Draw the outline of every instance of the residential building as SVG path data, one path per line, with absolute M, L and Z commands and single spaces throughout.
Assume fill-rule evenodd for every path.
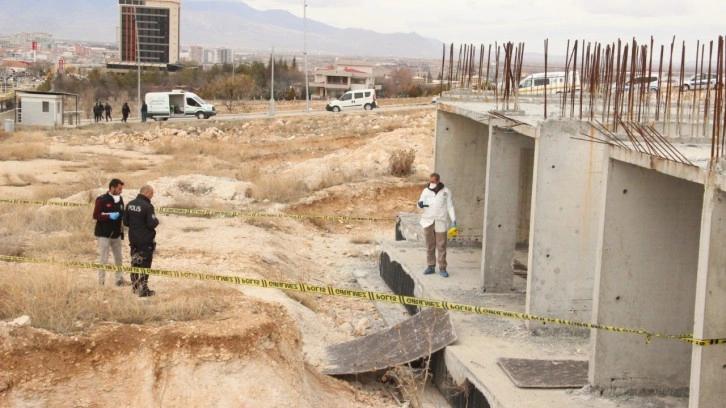
M 347 60 L 336 60 L 335 64 L 322 68 L 315 68 L 314 73 L 314 80 L 309 85 L 311 96 L 325 99 L 336 98 L 350 90 L 376 88 L 373 70 L 373 64 L 365 61 Z
M 125 66 L 136 66 L 137 62 L 146 67 L 153 67 L 166 68 L 171 64 L 175 64 L 179 61 L 180 49 L 180 16 L 181 0 L 119 0 L 120 15 L 119 28 L 119 52 L 120 62 L 109 64 L 109 68 L 121 68 Z
M 216 48 L 214 54 L 214 63 L 219 64 L 231 64 L 233 61 L 233 53 L 231 49 L 225 48 Z
M 203 63 L 204 61 L 204 49 L 203 47 L 194 45 L 195 46 L 190 46 L 190 60 L 194 61 L 198 63 Z

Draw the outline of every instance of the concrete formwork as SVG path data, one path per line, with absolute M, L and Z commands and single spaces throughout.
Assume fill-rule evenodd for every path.
M 701 217 L 704 192 L 703 186 L 688 180 L 615 159 L 610 159 L 607 165 L 607 179 L 604 196 L 600 253 L 596 268 L 593 320 L 601 324 L 630 328 L 642 328 L 659 333 L 680 334 L 692 331 Z M 688 388 L 691 348 L 687 343 L 671 340 L 655 339 L 649 344 L 642 338 L 609 331 L 594 331 L 591 338 L 590 370 L 589 377 L 591 385 L 601 388 L 650 389 L 684 389 Z
M 531 177 L 522 177 L 521 172 L 531 170 L 522 165 L 524 158 L 523 153 L 528 154 L 533 151 L 534 139 L 511 130 L 491 127 L 486 162 L 486 172 L 484 218 L 482 244 L 481 287 L 485 292 L 508 292 L 512 290 L 513 275 L 512 266 L 517 238 L 517 231 L 519 224 L 519 209 L 522 208 L 521 201 L 529 201 L 531 197 L 521 197 L 520 192 L 529 190 L 520 186 L 520 180 L 531 180 Z
M 726 303 L 726 252 L 719 249 L 726 236 L 726 179 L 719 167 L 709 164 L 696 149 L 689 158 L 702 167 L 688 165 L 622 147 L 578 140 L 591 127 L 578 121 L 533 119 L 525 115 L 505 121 L 500 114 L 490 115 L 491 104 L 439 102 L 434 166 L 454 192 L 459 223 L 470 230 L 466 239 L 481 240 L 480 287 L 483 302 L 489 299 L 488 293 L 511 289 L 511 260 L 524 220 L 518 210 L 531 203 L 526 308 L 528 314 L 675 335 L 690 333 L 697 339 L 726 338 L 726 321 L 722 318 Z M 547 326 L 556 335 L 563 329 L 591 335 L 588 380 L 597 389 L 617 389 L 616 394 L 645 394 L 689 395 L 689 407 L 720 407 L 726 397 L 726 345 L 701 346 L 673 339 L 652 338 L 648 343 L 644 336 L 602 330 L 582 331 L 575 326 Z M 469 378 L 494 406 L 507 406 L 497 391 L 504 384 Z M 531 176 L 531 197 L 526 197 L 528 189 L 525 174 Z M 456 272 L 445 283 L 456 284 L 460 279 Z M 418 277 L 414 277 L 417 294 L 423 294 Z M 529 329 L 544 329 L 539 323 L 529 323 Z M 473 276 L 467 272 L 465 280 L 472 286 Z M 471 272 L 475 264 L 458 266 Z M 678 147 L 686 150 L 699 147 L 691 144 Z M 533 169 L 521 163 L 533 161 Z
M 694 337 L 703 339 L 726 338 L 726 321 L 723 317 L 726 306 L 726 254 L 722 247 L 726 233 L 726 194 L 714 184 L 713 177 L 709 177 L 706 186 L 701 227 L 701 242 L 698 265 L 698 275 L 696 281 L 696 293 L 694 319 Z M 702 346 L 692 346 L 691 361 L 689 407 L 715 408 L 724 406 L 726 384 L 726 376 L 724 372 L 726 365 L 726 345 Z
M 460 234 L 460 240 L 479 241 L 482 235 L 483 211 L 484 205 L 487 149 L 489 141 L 490 127 L 486 124 L 469 120 L 463 120 L 457 115 L 440 110 L 437 115 L 436 126 L 436 140 L 434 150 L 434 170 L 440 174 L 442 182 L 452 191 Z
M 571 138 L 591 129 L 583 123 L 571 121 L 549 121 L 541 125 L 535 153 L 534 184 L 528 265 L 529 269 L 527 284 L 527 313 L 550 317 L 588 322 L 591 316 L 596 253 L 603 177 L 602 167 L 607 153 L 606 145 L 575 140 Z M 587 330 L 575 327 L 547 325 L 537 322 L 529 322 L 530 328 L 539 331 L 561 331 L 576 332 L 586 336 Z

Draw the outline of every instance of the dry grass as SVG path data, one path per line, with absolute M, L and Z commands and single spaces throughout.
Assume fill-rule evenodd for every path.
M 290 203 L 308 195 L 311 191 L 307 185 L 300 179 L 280 178 L 271 176 L 267 176 L 256 181 L 251 193 L 252 197 L 259 200 L 268 200 L 281 203 Z
M 59 198 L 63 199 L 68 197 L 74 193 L 67 185 L 53 183 L 51 184 L 44 184 L 37 186 L 33 189 L 33 199 L 38 200 L 47 200 L 52 199 Z
M 85 156 L 81 154 L 68 152 L 55 152 L 50 154 L 49 158 L 60 161 L 77 162 L 85 159 Z M 83 164 L 74 163 L 61 167 L 66 171 L 77 171 L 73 168 L 83 167 Z M 67 169 L 74 169 L 72 170 L 65 170 Z
M 69 259 L 94 257 L 96 252 L 95 242 L 92 237 L 94 225 L 91 206 L 74 207 L 30 206 L 10 206 L 4 208 L 3 221 L 4 232 L 18 242 L 32 242 L 32 247 L 25 249 L 32 254 L 62 253 L 62 258 Z
M 401 395 L 401 400 L 406 401 L 414 408 L 423 408 L 423 403 L 420 397 L 427 383 L 431 377 L 427 362 L 425 368 L 421 369 L 414 368 L 410 365 L 403 365 L 395 366 L 386 371 L 381 378 L 381 381 L 393 385 Z
M 6 264 L 0 266 L 0 319 L 16 318 L 21 315 L 31 316 L 32 326 L 63 334 L 81 331 L 97 321 L 113 321 L 132 324 L 141 324 L 173 320 L 177 321 L 196 320 L 215 314 L 227 305 L 221 296 L 209 296 L 210 288 L 198 286 L 183 290 L 171 299 L 166 300 L 154 299 L 150 301 L 142 301 L 129 290 L 120 290 L 113 288 L 100 288 L 95 285 L 96 279 L 78 271 L 55 267 L 50 268 L 33 265 Z
M 38 183 L 38 179 L 34 175 L 30 174 L 13 174 L 6 172 L 2 175 L 5 180 L 5 185 L 15 187 L 22 187 L 27 186 Z
M 26 161 L 42 158 L 47 158 L 49 155 L 49 150 L 44 136 L 34 133 L 28 134 L 22 133 L 18 133 L 8 137 L 0 139 L 0 160 L 5 161 L 11 160 Z
M 236 149 L 231 149 L 228 143 L 212 140 L 179 140 L 178 138 L 166 137 L 154 146 L 156 154 L 162 154 L 174 156 L 176 159 L 183 158 L 192 158 L 200 156 L 209 156 L 224 160 L 239 160 L 240 156 Z
M 415 150 L 412 148 L 408 150 L 402 149 L 393 151 L 389 158 L 389 173 L 394 176 L 400 177 L 409 175 L 413 173 L 413 164 L 416 154 Z

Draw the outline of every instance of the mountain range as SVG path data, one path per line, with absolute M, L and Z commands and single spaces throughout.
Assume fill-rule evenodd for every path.
M 415 33 L 400 33 L 384 34 L 365 29 L 339 28 L 309 19 L 303 19 L 283 10 L 257 10 L 240 1 L 220 0 L 195 1 L 184 0 L 181 9 L 181 46 L 197 45 L 208 47 L 222 47 L 251 52 L 274 49 L 281 52 L 300 52 L 305 48 L 309 54 L 414 58 L 440 58 L 443 42 L 434 39 L 425 38 Z M 23 32 L 43 32 L 51 34 L 57 39 L 116 43 L 116 28 L 119 23 L 119 8 L 117 0 L 2 0 L 0 16 L 0 36 Z

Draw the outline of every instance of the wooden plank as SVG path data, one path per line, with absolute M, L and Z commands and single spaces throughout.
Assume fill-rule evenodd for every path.
M 447 311 L 439 309 L 429 308 L 422 311 L 410 318 L 391 328 L 352 341 L 331 346 L 326 348 L 327 367 L 322 369 L 325 374 L 332 375 L 350 374 L 374 371 L 410 362 L 431 354 L 456 341 L 456 334 Z

